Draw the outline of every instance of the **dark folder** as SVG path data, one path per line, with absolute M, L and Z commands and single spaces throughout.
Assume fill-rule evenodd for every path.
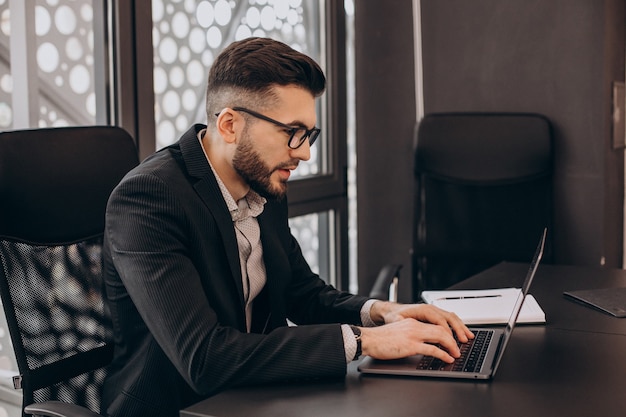
M 621 288 L 610 288 L 583 290 L 571 291 L 564 292 L 564 295 L 568 298 L 594 308 L 598 309 L 614 316 L 622 318 L 626 316 L 626 287 Z

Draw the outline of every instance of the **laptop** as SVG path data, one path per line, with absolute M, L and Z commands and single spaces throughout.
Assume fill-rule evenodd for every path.
M 534 256 L 532 260 L 518 299 L 517 299 L 506 327 L 488 328 L 489 327 L 471 328 L 476 337 L 465 344 L 459 344 L 462 356 L 453 363 L 449 364 L 430 356 L 418 355 L 395 360 L 379 360 L 367 357 L 358 365 L 358 370 L 365 374 L 403 375 L 412 376 L 459 378 L 464 379 L 490 379 L 494 377 L 514 328 L 519 314 L 542 257 L 547 233 L 547 229 L 544 229 Z

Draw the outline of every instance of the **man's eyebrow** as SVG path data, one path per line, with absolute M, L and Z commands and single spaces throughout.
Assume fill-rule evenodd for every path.
M 303 128 L 307 130 L 309 129 L 307 125 L 303 122 L 299 120 L 294 120 L 294 121 L 287 123 L 285 123 L 286 125 L 295 127 L 299 127 Z

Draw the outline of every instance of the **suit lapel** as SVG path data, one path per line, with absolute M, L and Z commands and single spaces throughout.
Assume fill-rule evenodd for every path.
M 214 217 L 219 231 L 223 239 L 229 266 L 238 291 L 241 304 L 244 309 L 244 298 L 238 246 L 230 214 L 223 198 L 215 177 L 209 165 L 197 136 L 198 132 L 207 126 L 197 124 L 188 130 L 180 139 L 180 148 L 189 174 L 199 179 L 193 186 L 197 193 Z
M 264 212 L 258 217 L 259 224 L 261 231 L 261 239 L 263 247 L 264 261 L 266 269 L 266 286 L 264 291 L 267 298 L 264 306 L 266 310 L 264 314 L 266 318 L 264 327 L 266 332 L 278 327 L 286 326 L 286 316 L 284 295 L 285 287 L 288 283 L 290 274 L 289 260 L 286 256 L 285 250 L 281 244 L 277 230 L 279 226 L 276 219 L 276 205 L 281 203 L 268 201 L 265 206 Z

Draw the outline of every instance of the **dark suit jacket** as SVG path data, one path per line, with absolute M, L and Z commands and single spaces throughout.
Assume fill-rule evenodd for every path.
M 288 227 L 287 201 L 268 201 L 259 219 L 267 276 L 267 285 L 255 303 L 253 326 L 258 333 L 246 334 L 243 293 L 237 242 L 230 214 L 196 135 L 205 126 L 195 125 L 178 142 L 154 154 L 126 176 L 111 195 L 107 209 L 104 257 L 106 295 L 114 330 L 115 352 L 103 392 L 103 409 L 111 416 L 176 416 L 179 410 L 228 386 L 284 380 L 345 375 L 345 355 L 340 323 L 360 323 L 360 308 L 367 299 L 341 292 L 326 284 L 311 271 Z M 287 317 L 299 326 L 287 327 Z

